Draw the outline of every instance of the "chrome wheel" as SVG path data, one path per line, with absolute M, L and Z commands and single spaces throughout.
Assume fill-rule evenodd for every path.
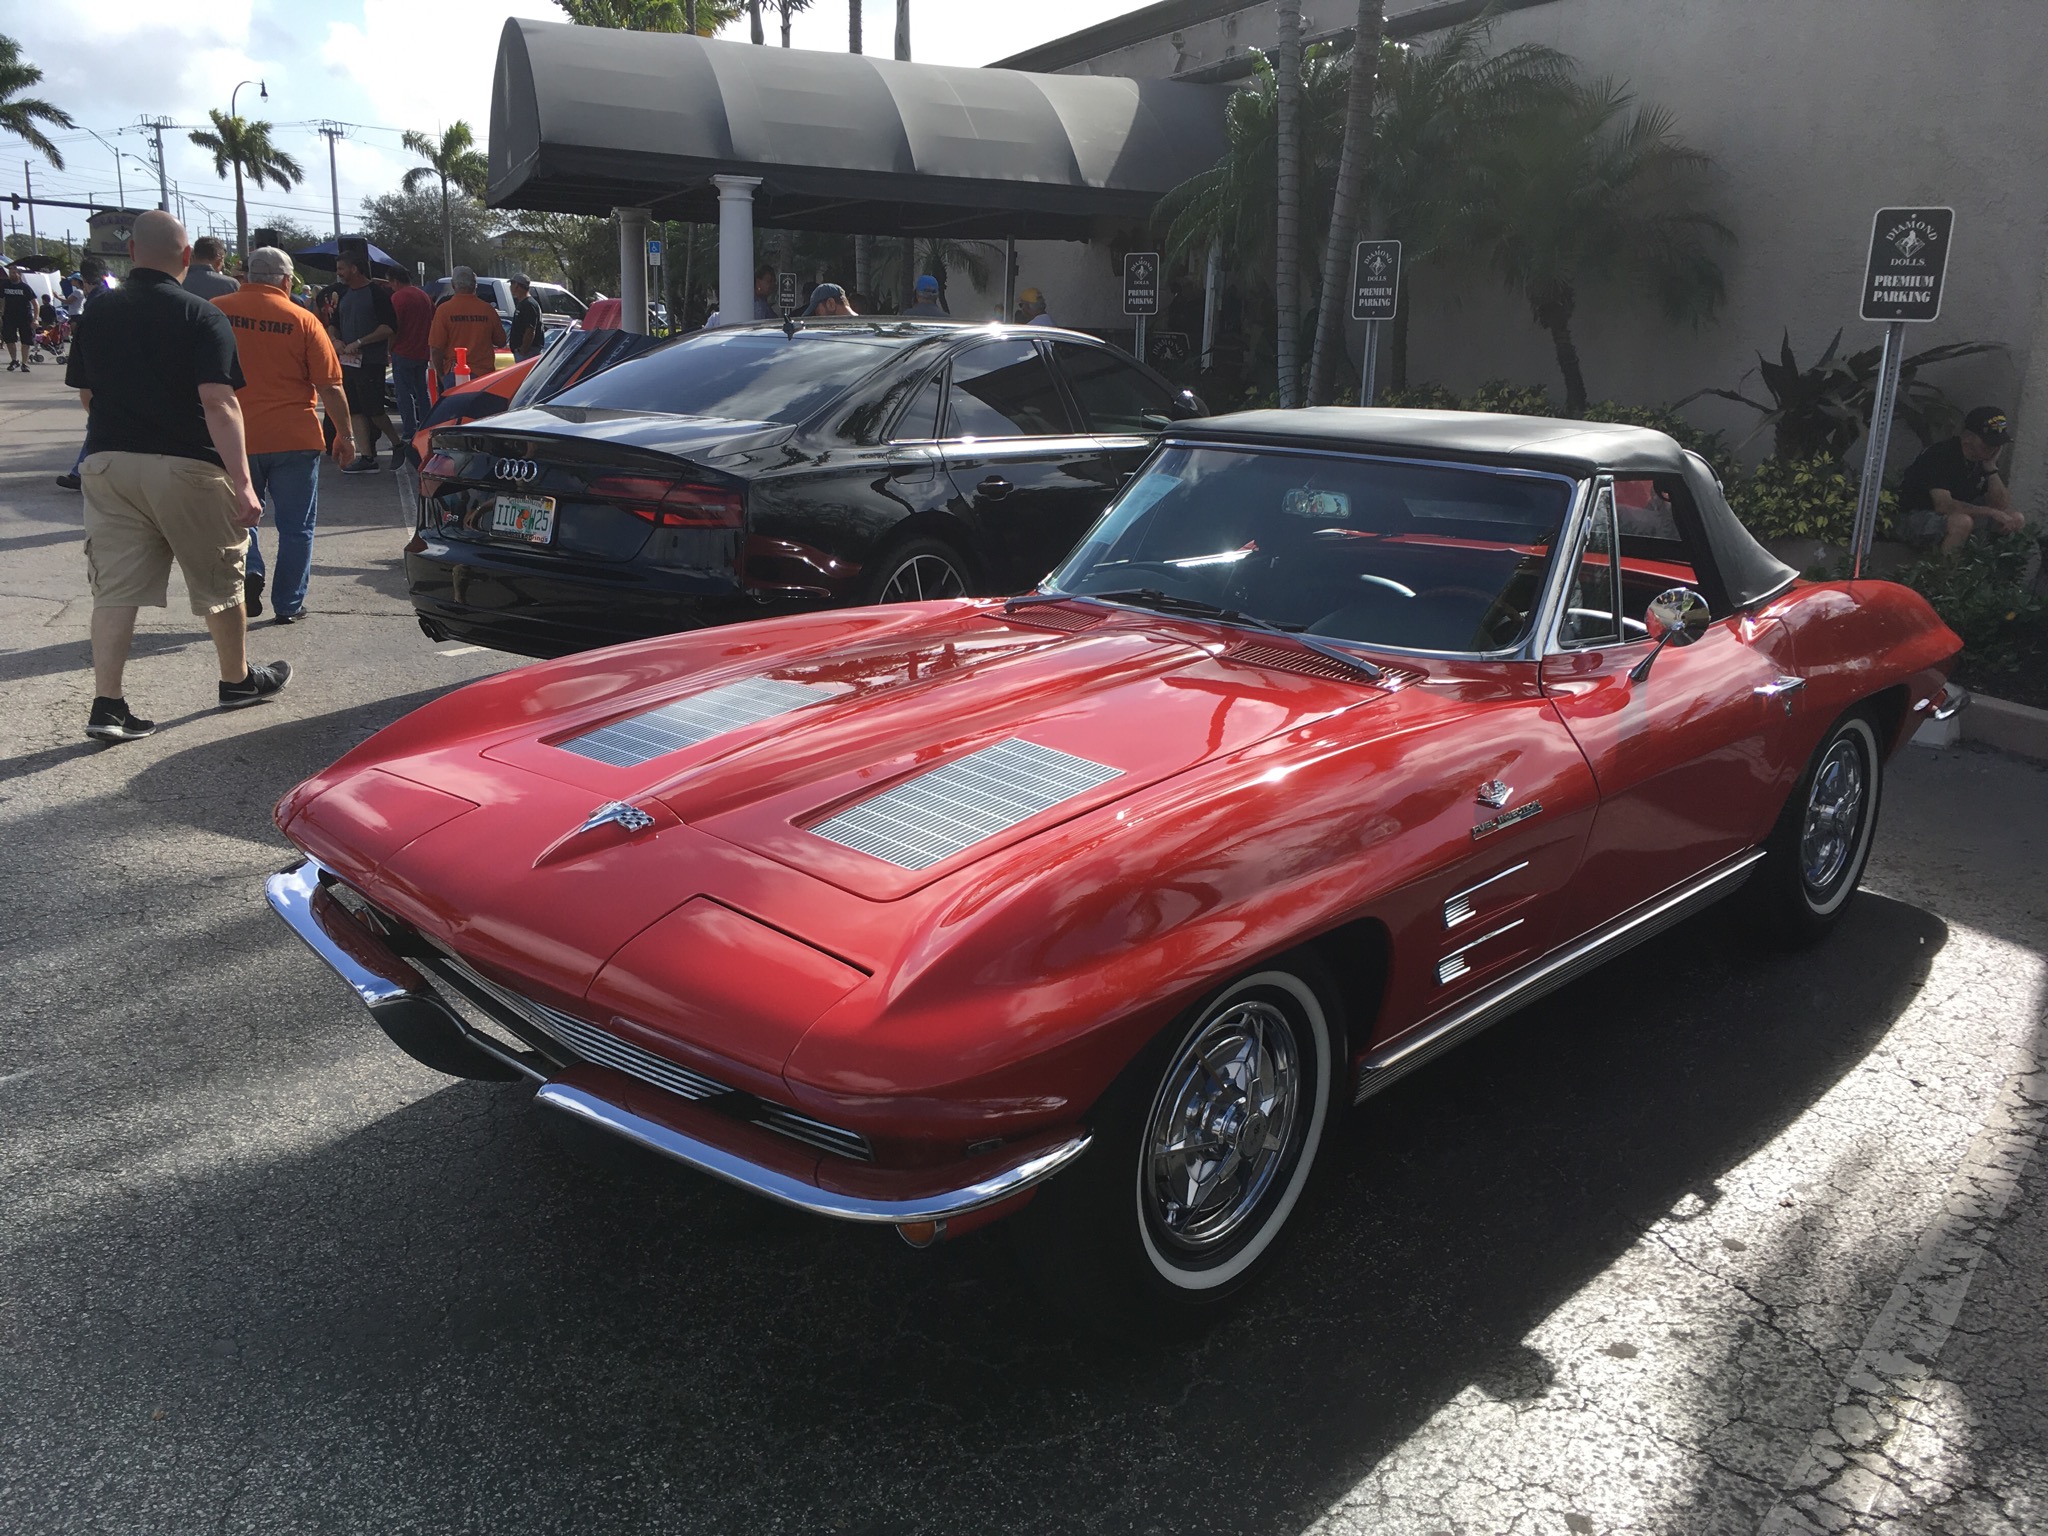
M 1293 1028 L 1277 1006 L 1264 1000 L 1243 1000 L 1218 1013 L 1196 1032 L 1166 1073 L 1155 1101 L 1144 1145 L 1145 1168 L 1141 1185 L 1156 1229 L 1174 1246 L 1194 1253 L 1210 1249 L 1230 1238 L 1266 1195 L 1296 1149 L 1304 1080 Z
M 876 600 L 881 603 L 911 602 L 963 597 L 968 589 L 960 569 L 942 555 L 920 552 L 905 560 L 893 570 L 883 584 Z
M 1842 875 L 1857 851 L 1862 838 L 1868 776 L 1860 742 L 1846 735 L 1832 744 L 1813 776 L 1800 841 L 1801 874 L 1810 891 L 1826 893 Z

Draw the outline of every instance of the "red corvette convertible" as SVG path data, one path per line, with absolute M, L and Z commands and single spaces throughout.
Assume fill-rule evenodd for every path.
M 412 1056 L 456 1076 L 533 1080 L 540 1102 L 763 1195 L 828 1217 L 894 1225 L 917 1245 L 1014 1212 L 1026 1259 L 1069 1298 L 1134 1316 L 1205 1315 L 1269 1257 L 1344 1112 L 1516 1008 L 1740 887 L 1779 935 L 1819 938 L 1859 883 L 1877 820 L 1883 763 L 1925 717 L 1959 706 L 1944 679 L 1960 644 L 1915 593 L 1877 581 L 1805 584 L 1744 533 L 1704 463 L 1644 430 L 1498 416 L 1335 409 L 1252 413 L 1178 425 L 1062 566 L 1033 595 L 820 613 L 664 638 L 521 668 L 463 688 L 385 729 L 281 801 L 276 822 L 307 859 L 269 882 L 270 901 Z

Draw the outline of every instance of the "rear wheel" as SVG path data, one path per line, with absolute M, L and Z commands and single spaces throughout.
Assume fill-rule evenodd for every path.
M 1340 1109 L 1336 1088 L 1344 1057 L 1340 1003 L 1324 968 L 1308 956 L 1294 954 L 1245 974 L 1188 1011 L 1126 1070 L 1097 1109 L 1092 1146 L 1072 1172 L 1046 1185 L 1016 1223 L 1024 1259 L 1051 1298 L 1089 1326 L 1121 1333 L 1179 1335 L 1207 1323 L 1268 1263 L 1315 1170 L 1319 1151 Z
M 863 590 L 864 603 L 914 602 L 968 596 L 971 587 L 967 562 L 951 545 L 937 539 L 918 538 L 895 547 L 878 560 Z
M 1815 943 L 1832 929 L 1858 889 L 1874 836 L 1882 789 L 1882 761 L 1875 726 L 1865 714 L 1846 715 L 1824 738 L 1781 815 L 1752 884 L 1756 907 L 1770 935 L 1794 944 Z

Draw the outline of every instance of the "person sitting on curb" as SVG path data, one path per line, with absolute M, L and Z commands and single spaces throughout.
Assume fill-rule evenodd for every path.
M 1898 496 L 1899 528 L 1902 541 L 1924 550 L 1937 547 L 1944 556 L 1960 551 L 1980 525 L 2007 536 L 2024 530 L 2025 516 L 2011 506 L 2008 491 L 1996 467 L 1997 455 L 2012 440 L 2007 415 L 1996 407 L 1980 406 L 1966 415 L 1960 434 L 1929 446 L 1903 473 Z
M 193 612 L 205 619 L 219 661 L 218 705 L 232 709 L 266 701 L 288 684 L 292 668 L 284 661 L 254 667 L 247 661 L 243 582 L 248 531 L 261 517 L 261 502 L 251 481 L 237 391 L 244 383 L 233 330 L 224 312 L 181 285 L 193 255 L 184 227 L 168 213 L 150 210 L 134 220 L 129 247 L 133 270 L 120 288 L 99 296 L 79 321 L 65 375 L 89 414 L 82 472 L 87 566 L 93 601 L 91 640 L 96 692 L 85 732 L 100 740 L 120 743 L 154 734 L 156 722 L 135 715 L 124 698 L 123 675 L 140 606 L 165 607 L 172 560 L 184 573 Z

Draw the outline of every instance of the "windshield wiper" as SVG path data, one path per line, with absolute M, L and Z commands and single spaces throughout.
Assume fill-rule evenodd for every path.
M 1245 626 L 1288 637 L 1310 650 L 1354 669 L 1376 682 L 1385 679 L 1384 668 L 1302 632 L 1246 613 L 1196 599 L 1177 597 L 1149 588 L 1134 588 L 1073 595 L 1108 602 L 1119 602 L 1197 617 L 1211 618 L 1227 623 Z

